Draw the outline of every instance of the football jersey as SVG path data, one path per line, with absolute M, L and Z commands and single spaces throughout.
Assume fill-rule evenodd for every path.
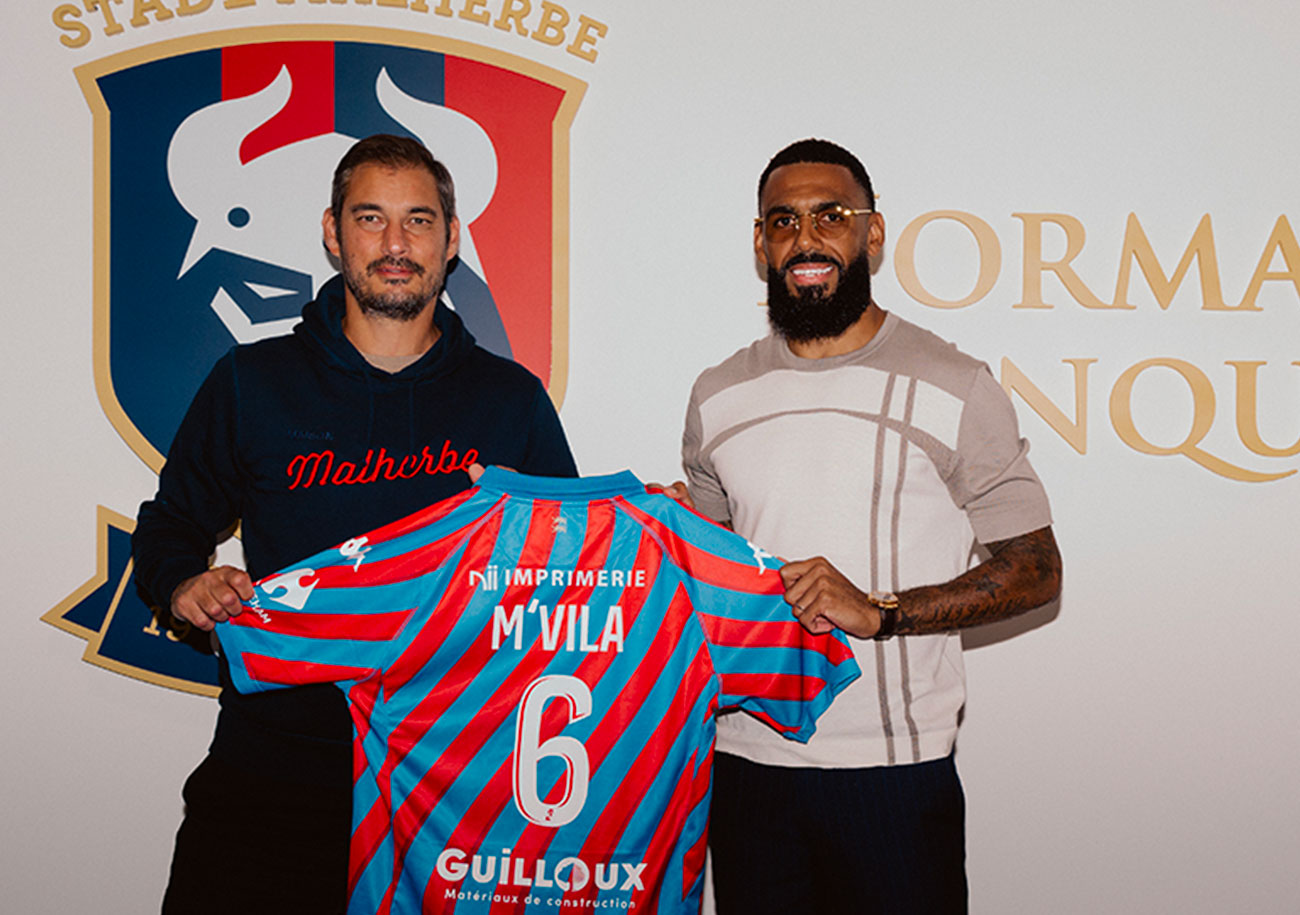
M 699 912 L 716 714 L 741 708 L 794 740 L 807 741 L 820 714 L 859 671 L 843 635 L 810 636 L 785 605 L 778 559 L 644 486 L 630 472 L 582 479 L 537 478 L 490 467 L 472 489 L 261 580 L 240 615 L 217 628 L 234 683 L 241 692 L 308 683 L 336 683 L 347 695 L 355 732 L 349 913 L 622 911 Z

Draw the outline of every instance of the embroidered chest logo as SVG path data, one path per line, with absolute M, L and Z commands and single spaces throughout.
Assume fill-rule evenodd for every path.
M 426 445 L 419 452 L 400 455 L 390 455 L 385 448 L 367 450 L 362 461 L 340 459 L 333 449 L 324 449 L 294 456 L 288 463 L 285 471 L 289 481 L 287 489 L 309 488 L 313 486 L 370 484 L 380 480 L 410 479 L 422 475 L 435 475 L 467 470 L 480 457 L 476 449 L 468 448 L 462 454 L 452 447 L 450 440 L 445 440 L 439 454 L 435 455 Z

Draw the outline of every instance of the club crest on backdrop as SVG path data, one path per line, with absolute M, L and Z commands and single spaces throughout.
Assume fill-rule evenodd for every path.
M 557 402 L 562 399 L 567 370 L 568 218 L 568 131 L 586 86 L 582 81 L 513 55 L 435 36 L 358 27 L 301 26 L 238 30 L 153 45 L 83 65 L 76 72 L 95 119 L 95 380 L 101 405 L 122 438 L 156 472 L 182 417 L 209 368 L 233 345 L 290 332 L 304 306 L 337 268 L 322 245 L 320 224 L 336 163 L 355 140 L 376 132 L 417 137 L 449 168 L 455 180 L 462 242 L 443 295 L 484 348 L 519 361 L 541 379 Z M 179 688 L 211 693 L 216 681 L 213 659 L 175 644 L 179 635 L 159 628 L 129 580 L 129 518 L 99 510 L 100 560 L 96 575 L 43 619 L 89 641 L 85 659 L 129 675 Z M 159 644 L 171 648 L 175 663 L 159 664 Z

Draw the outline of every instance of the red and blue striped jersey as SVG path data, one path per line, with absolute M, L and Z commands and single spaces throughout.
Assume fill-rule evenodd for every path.
M 349 913 L 516 913 L 588 908 L 671 913 L 700 911 L 716 714 L 741 708 L 795 740 L 808 740 L 823 709 L 860 672 L 842 635 L 810 636 L 788 612 L 775 557 L 641 484 L 630 472 L 582 479 L 538 479 L 490 467 L 474 488 L 261 580 L 239 616 L 217 628 L 237 689 L 250 692 L 295 684 L 333 682 L 346 692 L 354 724 L 354 801 Z

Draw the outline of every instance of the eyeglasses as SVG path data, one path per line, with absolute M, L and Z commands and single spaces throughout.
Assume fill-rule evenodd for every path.
M 811 217 L 811 226 L 821 238 L 830 239 L 842 236 L 850 227 L 852 217 L 875 212 L 873 208 L 851 209 L 835 203 L 803 214 L 785 210 L 774 211 L 754 220 L 755 226 L 761 226 L 767 240 L 771 242 L 784 242 L 799 235 L 802 219 Z

